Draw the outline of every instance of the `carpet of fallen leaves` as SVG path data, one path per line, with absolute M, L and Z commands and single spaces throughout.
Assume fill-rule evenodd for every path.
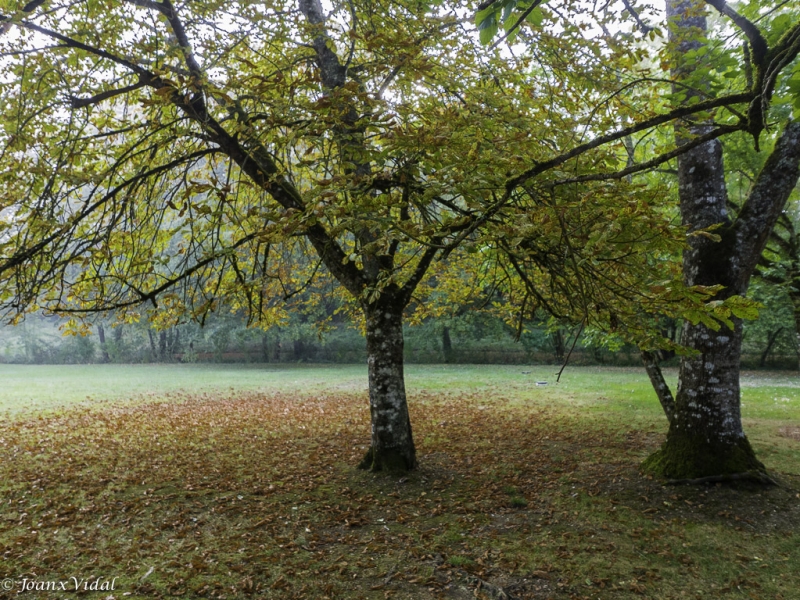
M 50 415 L 20 417 L 0 422 L 1 515 L 0 520 L 1 576 L 20 580 L 117 579 L 114 591 L 78 594 L 102 599 L 143 598 L 517 598 L 521 599 L 716 598 L 800 598 L 800 528 L 800 477 L 777 473 L 783 486 L 769 489 L 719 486 L 672 487 L 641 477 L 636 466 L 663 439 L 660 430 L 633 431 L 624 423 L 589 419 L 542 405 L 525 406 L 478 392 L 470 394 L 415 394 L 410 401 L 421 469 L 405 478 L 389 477 L 355 470 L 368 442 L 368 409 L 364 392 L 301 398 L 292 394 L 170 395 L 157 402 L 128 405 L 107 404 Z M 0 591 L 2 598 L 62 598 L 62 593 Z

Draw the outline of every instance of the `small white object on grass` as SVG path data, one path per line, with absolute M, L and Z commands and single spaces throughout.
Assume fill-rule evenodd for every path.
M 536 384 L 537 386 L 541 386 L 548 385 L 548 382 L 546 381 L 537 381 Z

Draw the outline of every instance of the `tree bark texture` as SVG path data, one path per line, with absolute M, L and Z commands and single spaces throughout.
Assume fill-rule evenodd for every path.
M 741 422 L 739 377 L 742 336 L 742 320 L 733 318 L 734 329 L 723 327 L 716 332 L 702 324 L 684 323 L 682 344 L 697 351 L 696 356 L 684 357 L 681 362 L 675 414 L 664 446 L 645 462 L 644 469 L 675 479 L 689 479 L 750 471 L 764 471 L 764 466 L 757 459 L 743 431 Z M 703 236 L 692 237 L 691 248 L 684 253 L 684 280 L 689 285 L 725 285 L 718 298 L 746 294 L 750 279 L 769 235 L 800 175 L 800 123 L 790 122 L 783 131 L 736 220 L 731 224 L 721 202 L 725 189 L 708 183 L 721 181 L 714 171 L 723 169 L 721 155 L 714 150 L 687 153 L 679 162 L 679 170 L 685 174 L 680 180 L 681 210 L 684 221 L 690 228 L 707 227 L 713 214 L 712 206 L 716 207 L 721 241 L 714 241 Z M 705 177 L 698 181 L 693 176 L 704 171 Z
M 800 126 L 790 122 L 775 146 L 736 220 L 732 222 L 728 213 L 721 142 L 715 140 L 684 153 L 678 159 L 680 210 L 683 222 L 691 232 L 715 226 L 719 241 L 703 235 L 692 236 L 683 257 L 683 277 L 686 285 L 725 286 L 717 299 L 746 294 L 750 278 L 771 232 L 797 180 L 800 157 Z M 681 343 L 697 352 L 681 359 L 674 414 L 664 446 L 643 464 L 645 470 L 674 479 L 688 479 L 764 470 L 764 466 L 755 456 L 741 424 L 739 376 L 742 336 L 742 320 L 733 318 L 733 329 L 723 326 L 717 332 L 702 324 L 684 323 Z M 681 28 L 706 29 L 705 18 L 698 15 L 697 1 L 667 0 L 667 16 L 673 20 L 670 30 L 671 37 Z M 706 124 L 692 124 L 675 132 L 678 144 L 709 129 Z M 680 45 L 681 53 L 694 48 L 692 42 Z
M 403 350 L 404 344 L 402 322 L 404 303 L 394 302 L 384 296 L 376 303 L 365 307 L 371 423 L 371 446 L 359 467 L 375 471 L 402 472 L 416 468 L 416 457 L 404 384 L 403 361 Z

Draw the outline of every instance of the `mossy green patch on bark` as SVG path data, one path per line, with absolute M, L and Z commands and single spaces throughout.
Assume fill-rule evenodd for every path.
M 749 472 L 766 472 L 765 466 L 757 459 L 747 437 L 738 438 L 735 443 L 728 443 L 718 440 L 710 440 L 703 436 L 691 435 L 672 429 L 663 446 L 656 452 L 646 459 L 642 465 L 642 470 L 646 473 L 671 479 L 693 479 L 713 476 L 737 474 Z
M 404 453 L 397 449 L 389 449 L 383 450 L 376 455 L 373 447 L 371 446 L 360 463 L 357 468 L 364 470 L 369 470 L 373 472 L 383 472 L 389 474 L 403 474 L 416 468 L 416 462 L 413 458 L 409 459 Z

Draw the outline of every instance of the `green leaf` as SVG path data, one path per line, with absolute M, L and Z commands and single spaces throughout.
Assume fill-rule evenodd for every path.
M 483 45 L 488 45 L 497 33 L 498 29 L 498 25 L 495 14 L 488 17 L 478 25 L 480 41 Z
M 530 14 L 526 17 L 526 21 L 539 28 L 542 24 L 544 19 L 544 14 L 538 6 L 537 8 L 533 9 Z
M 499 9 L 494 4 L 482 10 L 477 12 L 475 16 L 475 23 L 479 30 L 486 26 L 484 23 L 490 16 L 496 18 L 496 14 Z

